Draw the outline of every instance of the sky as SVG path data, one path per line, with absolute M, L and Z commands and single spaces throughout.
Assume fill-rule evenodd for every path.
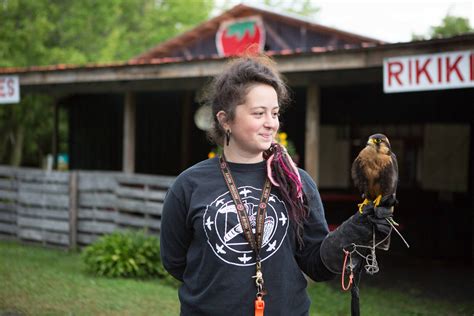
M 333 0 L 331 1 L 317 1 L 320 11 L 317 16 L 319 23 L 327 26 L 331 26 L 362 35 L 372 37 L 390 42 L 403 42 L 410 41 L 413 33 L 420 35 L 425 35 L 430 31 L 430 26 L 439 25 L 448 12 L 452 15 L 468 18 L 472 28 L 474 21 L 474 1 L 463 1 L 435 0 L 431 1 L 423 0 L 405 0 L 393 1 L 389 0 L 369 1 L 343 1 Z
M 474 27 L 474 0 L 403 0 L 361 0 L 357 1 L 339 0 L 314 0 L 314 4 L 321 9 L 315 17 L 314 22 L 327 26 L 389 42 L 406 42 L 411 40 L 413 33 L 419 35 L 428 35 L 431 26 L 440 24 L 443 18 L 448 12 L 452 15 L 468 18 L 471 26 Z M 245 3 L 250 5 L 260 2 L 259 0 L 251 0 L 237 1 L 230 0 L 231 4 Z

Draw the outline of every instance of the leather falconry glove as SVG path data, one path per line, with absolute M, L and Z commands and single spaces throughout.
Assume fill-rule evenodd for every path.
M 393 207 L 396 203 L 396 199 L 391 196 L 387 196 L 381 200 L 381 202 L 376 208 L 372 202 L 364 206 L 362 213 L 359 211 L 344 222 L 335 230 L 329 233 L 323 241 L 320 250 L 320 255 L 323 262 L 330 271 L 337 274 L 341 274 L 344 260 L 344 249 L 349 251 L 353 248 L 353 244 L 367 246 L 372 246 L 375 232 L 375 242 L 377 243 L 386 238 L 388 239 L 392 229 L 387 220 L 393 221 Z M 354 257 L 358 262 L 359 256 Z M 389 248 L 386 244 L 386 250 Z

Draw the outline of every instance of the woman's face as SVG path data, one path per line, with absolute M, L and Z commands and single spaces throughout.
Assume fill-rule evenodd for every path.
M 253 156 L 259 157 L 262 152 L 269 148 L 279 128 L 279 107 L 277 93 L 273 87 L 265 84 L 257 84 L 250 87 L 247 94 L 245 103 L 237 106 L 235 112 L 235 118 L 230 122 L 226 123 L 224 127 L 231 130 L 231 137 L 229 145 L 229 149 L 239 154 L 249 158 Z

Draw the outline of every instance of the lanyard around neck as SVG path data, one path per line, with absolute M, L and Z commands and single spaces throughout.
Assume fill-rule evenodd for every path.
M 244 235 L 256 255 L 257 260 L 257 264 L 259 264 L 260 258 L 259 254 L 262 246 L 264 230 L 264 223 L 267 205 L 271 190 L 271 183 L 267 177 L 263 188 L 258 210 L 256 222 L 256 235 L 253 234 L 247 212 L 244 205 L 241 200 L 234 180 L 228 167 L 228 164 L 223 153 L 219 160 L 220 164 L 220 168 L 224 177 L 230 193 L 235 204 Z

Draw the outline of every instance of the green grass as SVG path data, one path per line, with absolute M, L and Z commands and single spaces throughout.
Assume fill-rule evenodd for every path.
M 157 280 L 139 281 L 135 280 L 98 278 L 85 274 L 78 254 L 32 246 L 21 245 L 15 242 L 0 241 L 0 315 L 10 312 L 19 315 L 179 315 L 179 305 L 176 288 Z M 365 287 L 362 283 L 361 292 L 361 315 L 472 315 L 474 308 L 472 304 L 468 306 L 435 300 L 424 299 L 398 291 Z M 350 293 L 343 292 L 334 286 L 335 282 L 329 284 L 325 283 L 311 284 L 308 290 L 312 301 L 311 315 L 350 315 Z
M 361 315 L 401 316 L 430 315 L 441 315 L 445 316 L 452 315 L 473 315 L 474 309 L 474 304 L 467 305 L 445 301 L 425 299 L 406 293 L 394 290 L 383 289 L 364 286 L 362 281 L 360 292 L 360 305 Z M 344 292 L 338 287 L 333 286 L 323 283 L 317 283 L 310 286 L 308 291 L 312 300 L 311 315 L 350 315 L 351 296 L 350 291 Z M 415 288 L 412 292 L 418 292 Z
M 10 242 L 0 242 L 0 315 L 8 311 L 28 315 L 179 315 L 179 304 L 176 289 L 166 284 L 160 284 L 160 280 L 142 281 L 123 279 L 116 279 L 98 278 L 85 274 L 78 254 L 61 251 L 29 246 L 24 246 Z

